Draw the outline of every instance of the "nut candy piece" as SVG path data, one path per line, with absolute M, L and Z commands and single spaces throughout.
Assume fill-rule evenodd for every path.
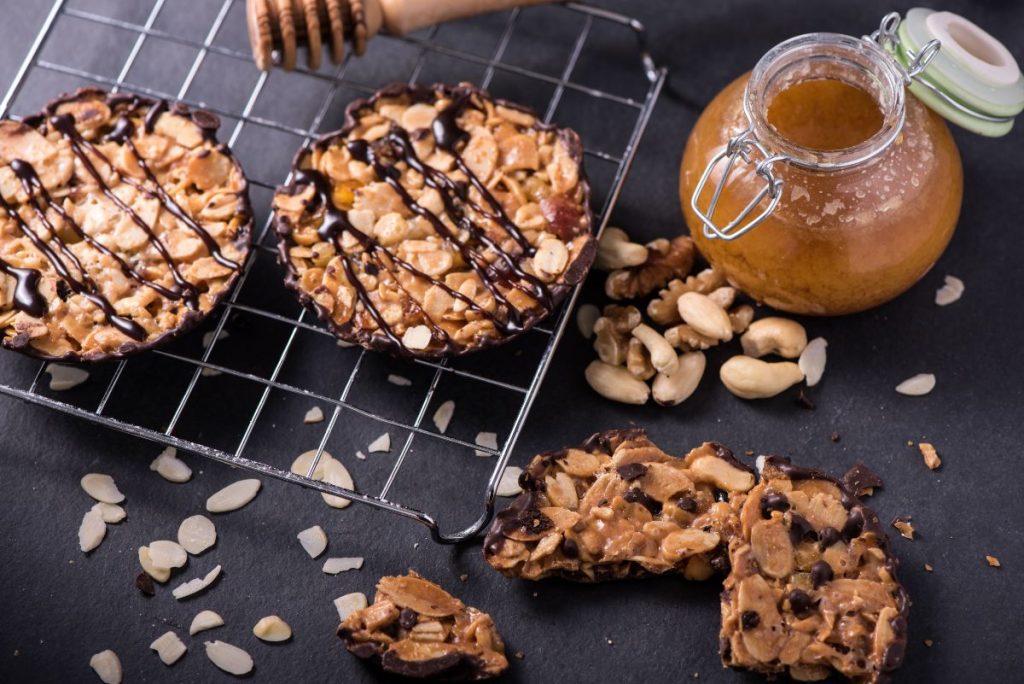
M 741 522 L 740 533 L 729 546 L 731 569 L 721 597 L 721 658 L 725 665 L 773 675 L 785 673 L 799 681 L 821 680 L 835 671 L 855 682 L 878 683 L 901 664 L 906 644 L 909 597 L 895 575 L 898 562 L 889 549 L 888 539 L 876 514 L 861 502 L 849 485 L 818 470 L 798 468 L 779 456 L 764 457 L 760 483 L 744 495 L 731 497 L 730 502 Z
M 552 576 L 587 582 L 676 572 L 693 579 L 706 579 L 722 568 L 728 542 L 737 532 L 739 521 L 727 502 L 719 500 L 719 492 L 742 493 L 754 486 L 754 473 L 721 445 L 707 442 L 684 457 L 670 456 L 654 445 L 640 428 L 597 433 L 577 447 L 536 455 L 521 478 L 524 492 L 506 509 L 498 513 L 484 541 L 484 557 L 492 567 L 508 576 L 534 580 Z
M 379 663 L 384 671 L 411 678 L 468 681 L 489 679 L 502 673 L 508 666 L 503 642 L 490 616 L 472 607 L 468 607 L 437 585 L 410 571 L 408 575 L 382 578 L 378 583 L 374 603 L 367 607 L 363 596 L 363 607 L 347 615 L 337 631 L 352 655 Z

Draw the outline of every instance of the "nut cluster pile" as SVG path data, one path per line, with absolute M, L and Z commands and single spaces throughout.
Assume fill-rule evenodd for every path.
M 686 400 L 697 388 L 707 368 L 704 351 L 739 336 L 743 352 L 723 363 L 719 378 L 731 393 L 745 399 L 770 398 L 805 380 L 810 387 L 818 382 L 825 365 L 825 341 L 820 338 L 809 344 L 805 330 L 798 322 L 779 317 L 767 317 L 754 322 L 755 308 L 750 304 L 737 302 L 737 293 L 714 268 L 690 275 L 696 251 L 689 237 L 656 240 L 645 246 L 631 242 L 623 230 L 608 227 L 599 244 L 596 268 L 610 271 L 604 289 L 612 300 L 638 300 L 654 293 L 642 311 L 638 304 L 610 303 L 600 311 L 591 305 L 581 307 L 577 318 L 582 334 L 593 338 L 598 358 L 588 366 L 584 375 L 593 389 L 608 399 L 631 404 L 645 404 L 652 397 L 656 403 L 670 407 Z M 766 362 L 762 357 L 775 355 L 787 360 Z

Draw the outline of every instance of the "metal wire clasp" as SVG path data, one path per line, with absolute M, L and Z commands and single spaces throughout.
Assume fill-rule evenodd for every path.
M 781 199 L 783 182 L 772 170 L 775 162 L 788 160 L 787 155 L 773 154 L 754 136 L 752 125 L 748 127 L 730 139 L 725 148 L 711 159 L 698 182 L 691 199 L 691 207 L 703 224 L 703 235 L 709 239 L 732 240 L 738 238 L 764 221 L 776 207 Z M 738 159 L 753 166 L 756 174 L 765 180 L 765 185 L 750 201 L 739 214 L 723 227 L 719 228 L 712 219 L 723 191 Z M 714 170 L 724 160 L 724 168 L 706 211 L 699 208 L 699 200 Z M 770 199 L 768 205 L 750 221 L 743 223 L 767 195 Z

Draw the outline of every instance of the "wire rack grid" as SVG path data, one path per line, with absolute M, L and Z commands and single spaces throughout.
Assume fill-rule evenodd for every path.
M 0 393 L 253 472 L 389 511 L 423 523 L 437 543 L 456 543 L 478 534 L 493 515 L 497 486 L 542 382 L 580 291 L 576 288 L 547 326 L 539 326 L 529 333 L 540 340 L 535 358 L 519 361 L 514 378 L 528 378 L 528 382 L 498 377 L 479 366 L 460 367 L 459 362 L 419 360 L 413 363 L 424 372 L 425 395 L 407 419 L 362 407 L 352 396 L 362 368 L 382 362 L 362 349 L 332 350 L 346 356 L 347 377 L 333 385 L 337 393 L 292 382 L 282 374 L 287 365 L 296 363 L 297 338 L 304 335 L 331 336 L 300 310 L 288 315 L 247 301 L 241 293 L 263 287 L 253 274 L 256 263 L 274 261 L 270 218 L 265 217 L 255 240 L 256 248 L 233 292 L 213 319 L 200 350 L 193 353 L 172 347 L 148 352 L 182 366 L 184 384 L 157 378 L 156 386 L 173 409 L 166 423 L 156 427 L 116 415 L 112 407 L 126 382 L 136 358 L 121 360 L 108 369 L 106 386 L 80 401 L 52 395 L 43 381 L 46 365 L 19 358 L 21 383 L 0 374 Z M 172 0 L 154 0 L 145 15 L 121 16 L 106 5 L 91 8 L 86 0 L 56 0 L 0 104 L 0 116 L 9 116 L 20 94 L 32 80 L 55 75 L 116 90 L 125 89 L 160 98 L 176 100 L 217 113 L 232 126 L 226 142 L 234 148 L 247 127 L 292 136 L 304 144 L 340 122 L 329 119 L 335 105 L 348 94 L 366 95 L 384 83 L 364 83 L 348 58 L 328 74 L 296 69 L 306 83 L 316 83 L 323 98 L 298 108 L 311 115 L 308 127 L 261 114 L 258 105 L 274 74 L 260 72 L 240 107 L 225 106 L 194 90 L 205 63 L 213 59 L 249 66 L 251 57 L 241 44 L 218 40 L 244 10 L 244 0 L 217 0 L 206 32 L 166 29 L 168 16 L 192 7 Z M 487 53 L 451 46 L 437 27 L 409 36 L 375 38 L 387 42 L 386 55 L 400 49 L 413 55 L 407 80 L 417 82 L 432 59 L 443 60 L 442 74 L 454 64 L 478 69 L 480 86 L 492 87 L 497 76 L 508 76 L 544 93 L 543 118 L 550 122 L 569 93 L 589 109 L 609 102 L 630 113 L 629 125 L 612 126 L 621 133 L 619 153 L 587 146 L 586 157 L 611 168 L 596 224 L 603 230 L 614 207 L 666 77 L 666 69 L 657 67 L 646 49 L 644 26 L 633 18 L 585 4 L 570 3 L 554 8 L 514 10 L 488 20 Z M 390 497 L 400 470 L 408 463 L 415 439 L 491 457 L 480 516 L 465 529 L 443 532 L 434 514 Z M 349 413 L 380 427 L 400 430 L 406 434 L 377 494 L 347 489 L 311 477 L 342 417 Z M 424 425 L 444 378 L 459 378 L 514 397 L 507 434 L 496 449 Z M 275 392 L 330 406 L 312 464 L 304 475 L 250 456 L 258 423 L 276 420 Z M 256 397 L 234 448 L 224 447 L 207 436 L 182 433 L 183 417 L 204 380 L 220 376 L 251 383 Z M 580 82 L 575 73 L 585 48 L 597 29 L 621 31 L 633 35 L 637 95 L 621 95 Z M 279 355 L 262 370 L 219 361 L 215 355 L 232 315 L 242 315 L 281 325 L 286 332 Z M 508 57 L 516 31 L 542 19 L 534 14 L 543 11 L 563 13 L 580 27 L 566 45 L 562 64 L 525 65 Z M 77 31 L 115 31 L 130 44 L 122 63 L 107 66 L 106 73 L 52 56 L 50 45 L 63 23 L 71 21 Z M 148 40 L 194 52 L 178 88 L 138 83 L 131 75 L 142 60 Z M 249 178 L 253 189 L 268 198 L 278 178 Z M 377 382 L 375 392 L 387 391 L 387 385 Z M 445 502 L 432 500 L 435 514 Z M 9 353 L 0 367 L 15 362 Z

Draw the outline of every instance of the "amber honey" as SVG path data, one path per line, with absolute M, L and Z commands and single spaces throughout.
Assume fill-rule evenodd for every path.
M 772 98 L 767 111 L 767 119 L 770 125 L 785 138 L 799 145 L 816 150 L 831 151 L 852 147 L 868 140 L 882 128 L 884 116 L 875 97 L 858 87 L 836 79 L 812 79 L 795 83 L 787 87 Z

